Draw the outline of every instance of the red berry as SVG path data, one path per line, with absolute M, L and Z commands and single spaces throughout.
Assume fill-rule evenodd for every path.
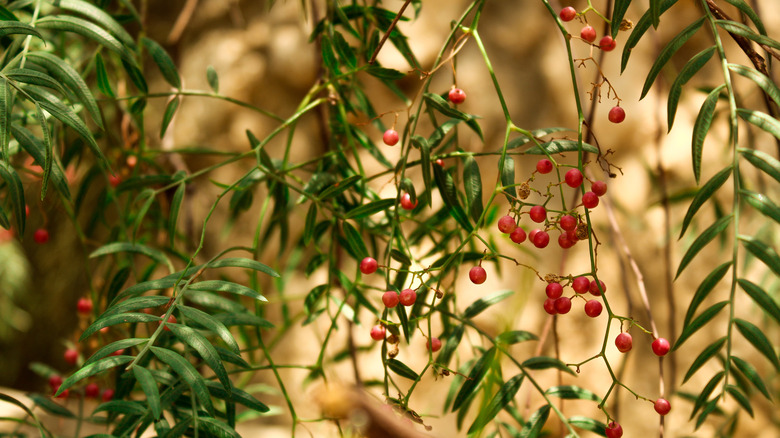
M 169 326 L 168 328 L 167 323 L 176 323 L 177 321 L 176 317 L 172 314 L 168 317 L 167 321 L 164 326 L 164 330 L 166 331 L 170 331 Z M 164 314 L 160 316 L 161 318 L 165 316 Z M 160 323 L 162 324 L 162 320 Z
M 553 163 L 548 159 L 542 159 L 537 162 L 536 167 L 537 171 L 542 174 L 546 174 L 551 172 L 553 169 Z
M 616 338 L 615 342 L 616 346 L 620 352 L 625 353 L 632 349 L 632 338 L 630 334 L 626 333 L 620 333 Z
M 473 266 L 469 272 L 469 277 L 471 281 L 475 284 L 481 284 L 485 282 L 486 278 L 486 273 L 485 269 L 480 266 Z
M 577 13 L 575 9 L 573 7 L 569 6 L 564 8 L 559 12 L 559 16 L 562 21 L 567 22 L 568 22 L 574 19 Z
M 582 195 L 582 203 L 586 208 L 591 209 L 595 208 L 599 203 L 599 199 L 597 195 L 591 191 L 589 191 Z
M 109 356 L 117 356 L 121 355 L 125 353 L 125 349 L 120 349 L 111 353 Z
M 119 176 L 114 174 L 110 174 L 108 177 L 108 180 L 111 186 L 115 188 L 121 183 L 121 179 Z
M 566 172 L 565 176 L 565 180 L 566 184 L 573 188 L 577 188 L 581 185 L 583 180 L 583 176 L 579 169 L 573 168 Z
M 397 144 L 399 140 L 399 135 L 397 131 L 393 129 L 389 129 L 384 132 L 383 137 L 383 141 L 385 144 L 389 146 L 393 146 Z
M 600 197 L 604 195 L 607 191 L 607 186 L 605 182 L 601 181 L 594 181 L 591 186 L 591 191 Z
M 529 212 L 529 215 L 532 221 L 539 223 L 545 222 L 546 216 L 546 208 L 540 205 L 536 205 L 531 208 Z
M 548 246 L 550 239 L 549 235 L 546 231 L 539 230 L 534 236 L 532 243 L 538 248 L 544 248 Z
M 466 94 L 465 93 L 462 89 L 456 88 L 452 88 L 449 92 L 448 97 L 451 102 L 455 104 L 459 104 L 464 102 L 466 98 Z
M 30 213 L 30 207 L 27 205 L 25 205 L 25 216 L 28 217 Z
M 34 232 L 33 237 L 34 241 L 39 244 L 45 244 L 49 239 L 49 232 L 45 229 L 40 228 L 42 229 L 38 229 Z
M 559 246 L 563 249 L 567 249 L 573 247 L 576 242 L 577 241 L 573 241 L 569 238 L 568 234 L 560 234 L 558 238 L 558 242 Z
M 382 295 L 382 300 L 384 304 L 387 308 L 393 308 L 398 305 L 399 301 L 399 294 L 394 291 L 387 291 Z
M 48 381 L 49 385 L 52 389 L 53 390 L 55 390 L 62 384 L 63 380 L 61 376 L 57 375 L 53 375 L 49 377 Z
M 57 398 L 68 398 L 70 389 L 65 389 L 64 391 L 57 396 Z M 54 394 L 56 394 L 60 387 L 60 385 L 56 385 L 58 386 L 54 388 L 52 388 Z
M 532 229 L 528 234 L 528 238 L 531 243 L 533 243 L 533 241 L 537 233 L 542 230 L 536 229 Z
M 556 299 L 555 300 L 554 304 L 556 312 L 560 314 L 565 314 L 569 312 L 571 308 L 571 299 L 567 297 L 563 296 Z
M 604 282 L 600 280 L 598 284 L 597 284 L 595 280 L 592 280 L 589 285 L 589 289 L 590 293 L 596 296 L 600 296 L 602 291 L 606 292 L 606 286 Z
M 79 355 L 78 351 L 75 349 L 67 349 L 64 354 L 64 358 L 67 363 L 71 365 L 75 365 L 77 362 Z
M 575 277 L 572 283 L 572 287 L 575 292 L 581 294 L 586 292 L 589 290 L 590 282 L 586 277 L 580 276 L 582 277 Z
M 439 158 L 440 159 L 436 159 L 435 162 L 438 166 L 443 167 L 444 167 L 444 162 L 443 160 Z
M 584 309 L 587 316 L 594 318 L 598 316 L 602 313 L 602 305 L 599 301 L 595 300 L 590 300 L 585 303 Z
M 579 240 L 576 234 L 576 231 L 574 230 L 570 230 L 566 232 L 567 237 L 572 244 L 572 245 L 576 243 Z
M 567 231 L 571 231 L 576 229 L 577 223 L 576 219 L 570 215 L 563 215 L 559 220 L 559 224 L 562 229 Z
M 609 121 L 613 123 L 621 123 L 625 118 L 625 112 L 623 108 L 618 106 L 616 106 L 609 110 L 608 117 Z
M 95 383 L 89 383 L 84 387 L 85 396 L 91 398 L 97 398 L 99 394 L 99 386 Z
M 611 36 L 607 35 L 602 38 L 599 43 L 599 48 L 604 51 L 610 51 L 614 50 L 616 46 L 616 42 L 615 41 Z
M 610 422 L 606 429 L 606 438 L 621 438 L 623 434 L 622 428 L 620 424 L 615 422 Z
M 91 299 L 83 297 L 78 300 L 77 305 L 77 309 L 78 313 L 83 315 L 87 315 L 91 313 L 93 308 L 93 304 Z
M 654 353 L 658 356 L 663 356 L 667 354 L 670 350 L 670 344 L 668 340 L 664 338 L 656 338 L 652 343 L 651 347 Z
M 376 325 L 371 328 L 370 334 L 371 338 L 377 341 L 382 341 L 385 337 L 385 327 L 384 327 L 380 325 Z
M 664 416 L 668 414 L 671 410 L 671 406 L 669 401 L 663 398 L 660 398 L 655 401 L 654 406 L 655 411 L 660 415 Z
M 549 283 L 546 287 L 546 295 L 550 298 L 554 299 L 558 298 L 562 295 L 563 289 L 562 287 L 559 283 L 555 282 L 551 282 L 553 283 Z
M 596 33 L 595 29 L 591 26 L 590 25 L 586 25 L 586 26 L 582 28 L 580 36 L 584 40 L 591 43 L 595 41 L 596 37 Z
M 102 395 L 101 397 L 103 402 L 107 402 L 112 400 L 114 396 L 115 391 L 112 389 L 107 389 L 103 390 Z
M 553 315 L 557 313 L 555 309 L 555 303 L 556 299 L 548 298 L 544 301 L 543 307 L 548 314 Z
M 508 215 L 506 215 L 499 219 L 498 224 L 498 228 L 502 233 L 507 234 L 511 234 L 515 230 L 517 226 L 514 218 Z
M 414 204 L 411 199 L 411 195 L 408 193 L 404 193 L 400 199 L 400 203 L 401 207 L 405 210 L 413 210 L 418 204 L 418 200 L 414 200 Z
M 516 227 L 510 234 L 510 239 L 514 242 L 519 244 L 526 240 L 526 232 L 520 227 Z
M 378 265 L 377 261 L 371 257 L 366 257 L 361 261 L 360 266 L 360 270 L 362 273 L 367 275 L 376 272 Z
M 417 296 L 415 291 L 411 289 L 406 289 L 401 292 L 400 297 L 400 303 L 405 306 L 410 306 L 414 304 Z
M 428 347 L 432 352 L 436 352 L 440 350 L 442 346 L 442 343 L 440 339 L 436 337 L 432 337 L 428 343 Z

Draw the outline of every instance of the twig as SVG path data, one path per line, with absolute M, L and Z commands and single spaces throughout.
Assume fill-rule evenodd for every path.
M 383 36 L 374 52 L 369 60 L 368 64 L 374 64 L 377 56 L 383 46 L 407 7 L 411 2 L 411 0 L 406 0 L 405 2 Z
M 197 7 L 198 0 L 187 0 L 187 2 L 182 9 L 168 37 L 168 44 L 176 44 L 180 38 L 190 21 Z

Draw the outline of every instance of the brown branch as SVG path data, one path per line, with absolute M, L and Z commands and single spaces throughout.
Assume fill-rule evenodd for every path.
M 377 56 L 383 46 L 399 20 L 403 14 L 405 10 L 411 2 L 411 0 L 406 0 L 405 2 L 383 36 L 374 52 L 371 57 L 368 63 L 373 65 Z

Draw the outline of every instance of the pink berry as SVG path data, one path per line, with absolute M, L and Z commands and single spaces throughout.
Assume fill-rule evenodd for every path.
M 439 158 L 440 159 L 436 159 L 435 162 L 438 166 L 443 168 L 444 166 L 444 162 L 443 160 Z
M 436 337 L 432 337 L 428 343 L 428 347 L 432 352 L 436 352 L 440 350 L 442 346 L 442 343 L 440 339 Z
M 387 308 L 393 308 L 398 305 L 399 301 L 399 294 L 394 291 L 387 291 L 382 295 L 382 300 L 384 304 Z
M 44 244 L 48 242 L 50 235 L 49 237 L 49 232 L 45 229 L 40 228 L 42 229 L 38 229 L 34 232 L 33 237 L 34 241 L 39 244 Z
M 516 227 L 510 234 L 510 239 L 514 242 L 519 244 L 526 240 L 526 232 L 520 227 Z
M 577 188 L 581 185 L 583 180 L 583 176 L 579 169 L 573 168 L 566 172 L 565 176 L 565 180 L 566 184 L 573 188 Z
M 596 300 L 588 300 L 585 305 L 584 308 L 586 315 L 592 318 L 599 316 L 602 312 L 603 308 L 601 303 Z
M 573 247 L 576 242 L 577 241 L 572 241 L 567 233 L 563 233 L 565 234 L 560 234 L 558 238 L 558 242 L 559 246 L 563 249 L 567 249 Z
M 385 144 L 389 146 L 393 146 L 397 144 L 399 140 L 399 135 L 397 131 L 393 129 L 389 129 L 384 132 L 383 137 L 383 141 Z
M 589 191 L 582 195 L 582 203 L 586 208 L 591 209 L 595 208 L 599 203 L 599 199 L 597 195 L 591 191 Z
M 581 31 L 580 37 L 584 40 L 591 43 L 595 41 L 596 37 L 596 33 L 595 29 L 591 26 L 589 25 L 584 26 Z
M 599 43 L 599 48 L 604 51 L 611 51 L 615 49 L 616 47 L 616 43 L 614 39 L 610 36 L 608 35 L 602 38 Z
M 607 186 L 605 182 L 601 181 L 594 181 L 591 186 L 591 191 L 600 197 L 604 195 L 607 191 Z
M 86 315 L 90 314 L 93 308 L 93 304 L 91 299 L 83 297 L 78 300 L 77 305 L 77 309 L 78 313 L 82 315 Z
M 589 285 L 588 289 L 590 293 L 596 296 L 600 296 L 602 292 L 606 292 L 606 286 L 605 284 L 601 279 L 597 284 L 595 280 L 592 280 Z
M 654 406 L 655 411 L 660 415 L 664 416 L 668 414 L 671 410 L 671 406 L 669 401 L 663 398 L 660 398 L 655 401 Z
M 660 357 L 666 355 L 670 350 L 670 344 L 668 340 L 664 338 L 656 338 L 652 343 L 651 347 L 653 351 L 656 355 Z
M 551 172 L 553 169 L 553 163 L 548 159 L 542 159 L 537 162 L 536 167 L 537 171 L 542 174 L 546 174 Z
M 60 386 L 62 384 L 63 380 L 61 376 L 57 375 L 53 375 L 49 377 L 48 382 L 50 387 L 54 390 Z
M 65 389 L 61 394 L 56 397 L 59 398 L 64 398 L 62 399 L 68 398 L 70 389 Z M 57 387 L 53 388 L 52 387 L 53 393 L 55 393 L 59 390 L 60 386 L 61 385 L 57 385 Z
M 111 173 L 108 177 L 109 184 L 114 188 L 115 188 L 121 183 L 121 179 L 118 175 L 112 174 Z
M 448 97 L 451 102 L 455 104 L 459 104 L 464 102 L 466 98 L 466 94 L 465 93 L 462 89 L 456 88 L 452 88 L 449 92 Z
M 552 315 L 556 314 L 557 312 L 555 308 L 555 303 L 556 299 L 548 298 L 544 301 L 544 302 L 543 306 L 545 311 L 549 314 Z
M 620 424 L 616 422 L 610 422 L 606 429 L 606 438 L 621 438 L 623 434 L 622 428 Z
M 172 313 L 167 319 L 166 323 L 164 325 L 164 330 L 166 331 L 170 331 L 170 329 L 167 324 L 170 323 L 177 323 L 177 319 Z M 165 316 L 164 314 L 159 316 L 161 317 L 161 318 Z M 162 324 L 162 320 L 161 319 L 160 324 Z
M 532 221 L 539 223 L 545 222 L 546 216 L 546 211 L 545 207 L 540 205 L 536 205 L 531 208 L 529 212 L 529 215 Z
M 412 203 L 411 196 L 409 193 L 404 193 L 400 199 L 400 203 L 401 207 L 405 210 L 413 210 L 418 204 L 418 200 L 413 201 Z
M 107 402 L 112 400 L 114 396 L 115 391 L 114 390 L 109 388 L 110 389 L 107 389 L 103 390 L 102 395 L 101 397 L 103 402 Z
M 615 344 L 620 352 L 625 353 L 632 349 L 632 338 L 630 334 L 626 333 L 621 333 L 616 337 Z
M 559 224 L 562 229 L 567 231 L 571 231 L 576 229 L 577 223 L 576 219 L 570 215 L 563 215 L 559 220 Z
M 536 229 L 532 229 L 528 234 L 528 239 L 532 244 L 537 233 L 541 231 L 542 230 Z
M 360 266 L 360 270 L 362 273 L 367 275 L 376 272 L 378 265 L 377 261 L 371 257 L 366 257 L 361 261 Z
M 486 278 L 486 273 L 485 269 L 480 266 L 475 266 L 470 269 L 469 273 L 469 277 L 471 281 L 475 284 L 481 284 L 485 282 Z
M 534 246 L 541 249 L 547 247 L 549 243 L 550 239 L 549 234 L 543 230 L 539 230 L 535 235 L 532 242 Z
M 590 282 L 586 277 L 580 276 L 582 277 L 575 277 L 572 283 L 572 287 L 575 292 L 581 294 L 586 292 L 589 290 Z
M 558 314 L 565 314 L 569 312 L 571 308 L 571 299 L 567 297 L 563 296 L 556 299 L 554 303 L 555 309 Z
M 568 22 L 574 19 L 577 14 L 576 10 L 573 7 L 569 6 L 564 8 L 559 12 L 559 16 L 562 21 L 567 22 Z
M 507 215 L 500 218 L 498 222 L 498 228 L 502 233 L 507 234 L 511 234 L 515 230 L 517 226 L 514 218 L 508 215 Z
M 417 296 L 415 291 L 411 289 L 406 289 L 401 292 L 400 297 L 400 303 L 405 306 L 410 306 L 414 304 Z
M 554 282 L 550 283 L 546 286 L 546 295 L 550 298 L 555 299 L 561 296 L 563 291 L 563 289 L 560 283 Z
M 99 386 L 95 383 L 89 383 L 84 387 L 85 396 L 91 398 L 97 398 L 99 394 Z
M 64 354 L 64 359 L 67 363 L 71 365 L 75 365 L 77 362 L 79 355 L 78 351 L 75 349 L 67 349 Z
M 385 337 L 385 327 L 381 325 L 376 325 L 371 328 L 370 334 L 371 338 L 377 341 L 382 341 Z
M 623 108 L 619 106 L 616 106 L 609 110 L 608 117 L 609 121 L 613 123 L 621 123 L 625 118 L 625 112 Z

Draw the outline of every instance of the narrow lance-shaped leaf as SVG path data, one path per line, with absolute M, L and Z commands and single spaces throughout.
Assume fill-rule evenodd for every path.
M 94 23 L 74 16 L 58 15 L 50 15 L 39 19 L 35 25 L 40 28 L 76 33 L 97 42 L 120 55 L 124 61 L 135 64 L 135 60 L 132 52 L 124 45 L 108 32 Z
M 457 411 L 472 394 L 481 383 L 485 375 L 492 365 L 497 351 L 495 347 L 493 347 L 482 355 L 474 365 L 471 370 L 468 377 L 464 382 L 453 403 L 452 412 Z
M 762 309 L 770 316 L 780 323 L 780 308 L 773 298 L 759 286 L 744 278 L 737 279 L 739 285 L 755 302 Z
M 466 197 L 470 214 L 473 220 L 477 222 L 481 216 L 483 211 L 482 188 L 482 182 L 479 167 L 475 159 L 471 156 L 467 156 L 464 160 L 463 178 Z
M 156 315 L 152 315 L 144 313 L 124 313 L 102 318 L 92 323 L 82 334 L 78 341 L 82 341 L 103 328 L 119 324 L 133 323 L 160 322 L 160 317 Z
M 161 414 L 160 396 L 157 384 L 151 372 L 142 366 L 137 365 L 133 367 L 133 372 L 134 376 L 139 383 L 146 397 L 146 400 L 155 419 L 159 419 Z
M 590 431 L 602 436 L 606 436 L 606 425 L 599 421 L 588 417 L 580 416 L 573 416 L 568 419 L 569 425 L 582 429 Z
M 239 347 L 232 335 L 225 325 L 214 317 L 198 309 L 187 306 L 181 305 L 178 308 L 179 312 L 187 319 L 205 328 L 218 335 L 233 352 L 239 353 Z
M 707 181 L 697 192 L 689 206 L 683 221 L 680 234 L 680 238 L 683 236 L 695 214 L 706 201 L 711 198 L 714 193 L 722 186 L 732 173 L 733 167 L 729 166 L 719 172 Z
M 659 54 L 649 72 L 645 81 L 640 97 L 640 99 L 644 98 L 661 70 L 676 52 L 681 47 L 696 33 L 705 21 L 705 17 L 701 17 L 683 30 L 670 41 Z
M 134 359 L 132 356 L 112 356 L 82 367 L 64 380 L 57 391 L 56 395 L 58 395 L 78 382 L 86 378 L 117 366 L 128 363 Z
M 764 25 L 757 12 L 746 3 L 745 0 L 724 0 L 728 3 L 734 6 L 747 16 L 751 20 L 762 35 L 766 36 L 767 32 Z
M 630 4 L 632 0 L 615 0 L 612 14 L 611 19 L 611 23 L 614 23 L 610 27 L 611 32 L 610 33 L 613 39 L 617 37 L 618 32 L 620 29 L 620 25 Z
M 714 288 L 714 287 L 724 276 L 728 271 L 732 264 L 730 261 L 720 265 L 711 272 L 702 282 L 697 289 L 690 303 L 684 319 L 683 327 L 687 327 L 695 314 L 699 306 Z
M 18 68 L 6 70 L 5 76 L 14 81 L 46 87 L 54 90 L 64 95 L 66 94 L 66 91 L 60 83 L 52 77 L 45 73 L 27 68 L 22 69 Z
M 477 300 L 466 308 L 463 313 L 463 318 L 469 319 L 476 316 L 491 306 L 505 299 L 514 294 L 514 290 L 506 290 L 497 292 Z
M 191 284 L 189 288 L 193 290 L 207 291 L 224 292 L 245 296 L 261 301 L 266 301 L 268 300 L 255 290 L 240 284 L 232 282 L 219 280 L 207 280 Z
M 762 354 L 772 363 L 776 370 L 780 370 L 780 361 L 775 353 L 773 345 L 759 328 L 753 324 L 743 319 L 735 318 L 734 323 L 742 335 Z
M 732 71 L 741 75 L 749 79 L 755 83 L 778 105 L 780 105 L 780 90 L 772 80 L 762 73 L 752 68 L 738 64 L 728 64 L 728 68 Z
M 760 169 L 779 182 L 780 182 L 780 161 L 769 155 L 761 151 L 740 148 L 738 150 L 746 160 L 747 160 L 756 167 Z
M 523 152 L 523 154 L 529 155 L 547 155 L 548 153 L 552 155 L 565 152 L 575 152 L 580 150 L 579 142 L 573 140 L 559 139 L 548 142 L 542 143 L 539 145 L 534 145 Z M 599 152 L 598 148 L 588 143 L 582 143 L 582 150 L 591 153 L 598 154 Z
M 729 215 L 721 218 L 701 233 L 694 241 L 683 257 L 679 265 L 675 278 L 679 277 L 684 269 L 703 248 L 705 246 L 712 241 L 715 237 L 726 229 L 733 219 L 733 215 Z
M 41 41 L 45 41 L 42 35 L 32 26 L 30 24 L 18 21 L 0 21 L 0 37 L 17 34 L 26 35 L 30 35 L 35 36 L 41 40 Z
M 98 361 L 115 353 L 118 351 L 122 352 L 128 348 L 148 342 L 150 339 L 140 338 L 126 338 L 111 343 L 102 347 L 96 351 L 86 360 L 82 366 L 83 367 Z
M 717 47 L 713 46 L 702 51 L 690 59 L 685 65 L 677 76 L 670 88 L 669 95 L 667 102 L 667 109 L 668 131 L 671 131 L 677 110 L 678 103 L 682 88 L 686 84 L 712 57 Z
M 111 85 L 102 55 L 98 53 L 95 58 L 95 68 L 97 80 L 97 84 L 98 88 L 102 93 L 108 97 L 112 98 L 116 97 Z
M 190 363 L 180 355 L 172 351 L 160 347 L 152 346 L 150 348 L 153 354 L 159 358 L 163 362 L 167 364 L 188 384 L 200 403 L 210 415 L 214 416 L 215 414 L 209 393 L 204 383 L 204 379 Z
M 515 182 L 515 164 L 513 158 L 509 156 L 506 156 L 501 170 L 501 182 L 504 187 L 503 192 L 509 202 L 513 202 L 517 197 L 516 187 L 514 186 Z
M 143 37 L 142 42 L 147 49 L 167 82 L 174 87 L 180 89 L 181 87 L 181 81 L 175 65 L 173 61 L 163 47 L 153 40 Z
M 576 376 L 575 372 L 570 369 L 564 362 L 557 358 L 542 356 L 536 356 L 538 357 L 533 357 L 526 360 L 522 363 L 522 367 L 524 368 L 536 370 L 545 369 L 557 369 L 568 373 L 572 375 Z
M 716 20 L 715 24 L 730 33 L 736 35 L 741 36 L 754 41 L 762 45 L 768 46 L 777 50 L 780 50 L 780 42 L 776 41 L 773 39 L 756 33 L 746 25 L 729 20 Z
M 77 12 L 91 19 L 102 26 L 109 31 L 124 44 L 131 48 L 135 48 L 135 43 L 133 37 L 109 14 L 102 9 L 82 0 L 54 0 L 54 2 L 59 8 Z
M 780 257 L 774 249 L 763 242 L 748 236 L 739 236 L 740 240 L 746 249 L 770 268 L 776 275 L 780 276 Z
M 4 161 L 0 161 L 0 177 L 5 180 L 8 199 L 10 199 L 11 205 L 20 235 L 24 235 L 26 216 L 25 208 L 24 189 L 20 179 L 14 168 Z
M 206 72 L 207 77 L 207 81 L 210 87 L 214 93 L 219 93 L 219 82 L 217 73 L 213 66 L 209 65 Z
M 525 376 L 524 372 L 516 375 L 504 383 L 488 404 L 484 408 L 480 409 L 479 414 L 470 427 L 467 433 L 471 434 L 482 429 L 495 418 L 498 413 L 513 400 L 515 395 L 519 389 Z
M 632 32 L 626 40 L 622 54 L 621 63 L 621 73 L 624 71 L 627 65 L 631 52 L 652 24 L 653 14 L 649 8 L 636 23 L 633 28 Z M 663 13 L 679 1 L 677 0 L 663 0 L 660 5 L 660 12 Z
M 538 436 L 547 420 L 549 416 L 549 413 L 551 408 L 549 404 L 546 404 L 533 413 L 529 418 L 520 432 L 520 438 L 534 438 Z
M 715 317 L 730 301 L 721 301 L 711 306 L 703 312 L 689 324 L 684 327 L 682 333 L 673 346 L 673 350 L 677 350 L 688 338 Z
M 161 140 L 164 137 L 167 130 L 174 117 L 179 106 L 180 100 L 179 96 L 175 96 L 174 98 L 169 101 L 164 112 L 161 127 L 160 136 Z
M 345 219 L 360 218 L 364 218 L 389 209 L 395 205 L 396 201 L 395 199 L 381 199 L 379 200 L 370 202 L 366 204 L 360 205 L 354 208 L 345 214 Z M 315 215 L 314 219 L 316 219 L 316 204 L 312 203 L 312 207 L 314 208 Z M 307 218 L 307 226 L 308 224 L 308 216 Z M 314 224 L 312 224 L 313 229 Z
M 175 271 L 171 262 L 165 254 L 158 250 L 154 249 L 142 244 L 125 242 L 114 242 L 105 245 L 92 252 L 89 256 L 89 258 L 95 258 L 105 255 L 123 252 L 128 252 L 142 254 L 168 267 L 170 272 L 174 272 Z
M 165 326 L 171 330 L 178 339 L 191 347 L 202 357 L 205 362 L 213 371 L 226 390 L 230 393 L 231 389 L 231 384 L 226 370 L 216 350 L 206 338 L 197 331 L 189 327 L 179 324 L 169 323 Z
M 232 400 L 258 412 L 264 413 L 270 411 L 270 408 L 266 405 L 258 400 L 250 394 L 238 388 L 233 387 L 229 393 L 220 385 L 215 382 L 205 381 L 206 385 L 210 393 L 215 397 L 227 400 Z
M 395 359 L 388 359 L 387 364 L 389 369 L 398 375 L 414 381 L 415 381 L 419 378 L 418 374 L 405 364 Z
M 765 195 L 747 190 L 740 190 L 739 192 L 748 203 L 757 210 L 766 216 L 772 219 L 780 224 L 780 208 L 769 198 Z
M 431 162 L 431 146 L 427 140 L 423 139 L 420 143 L 421 169 L 422 170 L 424 187 L 427 193 L 431 193 L 433 188 L 432 189 Z M 426 198 L 430 206 L 430 196 Z
M 51 149 L 47 150 L 47 146 L 43 143 L 28 130 L 13 122 L 10 127 L 11 133 L 25 151 L 32 156 L 37 164 L 42 165 L 46 160 L 46 154 L 51 152 Z M 54 185 L 63 197 L 67 200 L 71 200 L 71 195 L 68 183 L 61 166 L 57 160 L 52 160 L 52 167 L 51 172 Z
M 561 386 L 557 386 L 546 389 L 545 394 L 555 396 L 564 399 L 575 399 L 595 401 L 599 403 L 601 402 L 601 398 L 589 390 L 573 385 L 565 385 Z
M 186 188 L 186 182 L 181 182 L 177 188 L 172 199 L 169 216 L 168 226 L 169 244 L 173 248 L 175 240 L 178 218 Z
M 9 142 L 9 138 L 8 134 L 11 114 L 11 99 L 12 99 L 10 87 L 7 80 L 4 78 L 0 78 L 0 149 L 2 152 L 2 160 L 6 161 L 10 161 Z
M 689 378 L 693 376 L 697 370 L 701 368 L 706 362 L 720 351 L 727 341 L 727 337 L 722 337 L 711 344 L 698 355 L 689 368 L 683 380 L 683 383 L 687 382 Z
M 468 217 L 458 201 L 454 182 L 452 176 L 439 166 L 434 166 L 434 175 L 437 186 L 444 202 L 448 209 L 449 214 L 468 232 L 472 231 L 473 227 L 469 221 Z
M 764 383 L 755 367 L 748 362 L 736 356 L 731 356 L 731 360 L 737 368 L 767 399 L 771 401 L 772 399 L 765 383 Z
M 741 118 L 771 134 L 780 140 L 780 121 L 769 115 L 760 111 L 738 108 L 737 113 Z
M 751 417 L 754 417 L 753 409 L 747 396 L 740 391 L 739 388 L 733 385 L 725 385 L 724 390 L 730 394 L 744 410 L 748 412 Z
M 32 418 L 42 437 L 50 437 L 53 435 L 45 427 L 38 418 L 26 405 L 15 398 L 3 393 L 0 393 L 0 401 L 4 401 L 8 403 L 12 404 L 23 410 L 28 416 Z
M 698 185 L 700 179 L 702 154 L 704 141 L 712 123 L 718 98 L 722 89 L 725 88 L 725 84 L 713 89 L 703 103 L 700 110 L 694 125 L 692 136 L 692 157 L 694 176 Z
M 368 251 L 362 238 L 360 234 L 354 226 L 347 222 L 343 222 L 342 229 L 344 233 L 346 240 L 353 252 L 356 256 L 357 260 L 361 260 L 368 256 Z
M 708 383 L 702 389 L 699 394 L 695 401 L 694 406 L 690 418 L 692 419 L 700 409 L 704 406 L 712 392 L 719 382 L 724 378 L 725 372 L 721 371 L 712 377 Z M 713 400 L 717 402 L 717 399 Z

